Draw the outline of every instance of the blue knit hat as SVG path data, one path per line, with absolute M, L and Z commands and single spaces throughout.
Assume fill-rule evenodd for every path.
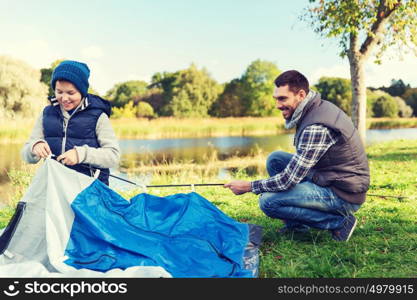
M 83 97 L 87 95 L 89 84 L 88 80 L 90 73 L 88 66 L 84 63 L 69 60 L 65 60 L 58 65 L 53 72 L 51 82 L 51 86 L 55 91 L 56 80 L 63 80 L 68 81 L 74 84 Z

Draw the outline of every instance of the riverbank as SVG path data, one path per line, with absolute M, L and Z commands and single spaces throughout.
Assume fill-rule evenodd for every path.
M 116 119 L 111 121 L 116 134 L 119 139 L 147 139 L 170 138 L 201 137 L 236 136 L 251 136 L 288 133 L 284 126 L 284 120 L 280 117 L 252 118 L 254 117 L 230 118 L 183 119 L 163 117 L 151 120 L 145 119 Z M 33 127 L 34 120 L 28 119 L 18 119 L 14 120 L 0 120 L 0 143 L 4 144 L 11 143 L 22 143 L 26 141 Z M 417 118 L 372 118 L 367 120 L 367 129 L 373 129 L 413 128 L 417 128 Z
M 417 140 L 411 141 L 398 140 L 398 141 L 374 144 L 367 148 L 371 172 L 371 184 L 367 200 L 361 209 L 357 212 L 358 225 L 349 243 L 334 242 L 327 231 L 313 230 L 309 233 L 281 235 L 277 231 L 282 225 L 281 221 L 269 219 L 259 210 L 256 195 L 249 193 L 239 196 L 233 195 L 229 190 L 222 187 L 199 187 L 195 190 L 231 217 L 242 222 L 258 224 L 264 228 L 260 259 L 260 277 L 325 277 L 336 278 L 375 277 L 416 277 L 417 261 L 415 254 L 417 250 L 417 181 L 415 173 L 417 166 Z M 254 180 L 266 177 L 264 163 L 266 154 L 259 151 L 246 158 L 233 158 L 224 162 L 218 161 L 215 156 L 207 157 L 207 163 L 202 167 L 184 162 L 176 162 L 162 166 L 135 166 L 137 172 L 148 175 L 151 184 L 197 183 L 226 182 L 232 179 Z M 12 179 L 17 191 L 13 198 L 14 202 L 18 201 L 30 181 L 30 174 L 27 172 L 15 173 Z M 150 189 L 149 192 L 156 195 L 165 195 L 181 192 L 189 192 L 191 188 L 168 188 L 164 189 Z M 0 210 L 0 228 L 6 225 L 14 210 L 13 205 Z M 218 171 L 210 166 L 216 164 L 231 171 L 225 176 L 219 176 Z M 129 198 L 142 191 L 136 189 L 120 192 L 124 197 Z M 139 180 L 140 176 L 131 178 Z

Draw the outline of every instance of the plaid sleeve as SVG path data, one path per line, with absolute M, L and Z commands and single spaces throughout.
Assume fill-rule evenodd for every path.
M 302 181 L 311 169 L 321 158 L 328 149 L 337 142 L 337 138 L 336 134 L 323 125 L 311 125 L 306 127 L 301 134 L 299 144 L 296 152 L 284 170 L 280 173 L 272 177 L 265 179 L 251 182 L 251 188 L 253 193 L 258 194 L 264 192 L 274 192 L 287 190 Z

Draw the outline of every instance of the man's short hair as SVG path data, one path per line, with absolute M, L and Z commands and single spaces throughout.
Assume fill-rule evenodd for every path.
M 274 82 L 277 88 L 278 87 L 287 85 L 289 86 L 289 90 L 293 92 L 294 93 L 298 93 L 302 88 L 308 95 L 309 91 L 309 83 L 307 79 L 304 75 L 299 72 L 295 70 L 290 70 L 280 74 L 275 80 Z

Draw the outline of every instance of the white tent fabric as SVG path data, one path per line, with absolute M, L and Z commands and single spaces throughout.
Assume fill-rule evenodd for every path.
M 0 257 L 0 277 L 172 277 L 166 270 L 160 267 L 142 266 L 129 267 L 125 270 L 115 269 L 103 273 L 86 269 L 76 269 L 64 263 L 67 258 L 63 255 L 69 238 L 74 217 L 71 207 L 71 203 L 79 193 L 91 184 L 94 179 L 67 168 L 52 159 L 46 159 L 42 166 L 40 166 L 21 202 L 26 202 L 26 208 L 7 249 Z

